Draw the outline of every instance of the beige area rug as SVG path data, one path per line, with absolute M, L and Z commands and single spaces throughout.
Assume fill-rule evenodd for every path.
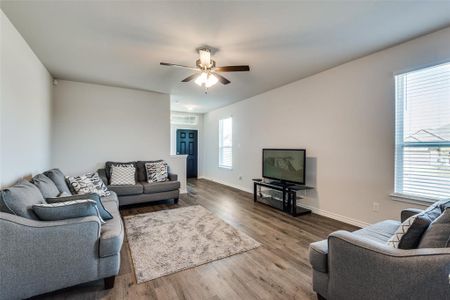
M 140 283 L 183 270 L 250 250 L 260 246 L 258 242 L 220 219 L 200 205 L 192 206 L 124 217 L 126 232 L 130 249 L 137 281 Z

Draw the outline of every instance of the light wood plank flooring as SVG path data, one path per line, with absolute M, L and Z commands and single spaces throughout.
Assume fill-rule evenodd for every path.
M 122 216 L 131 215 L 196 204 L 200 204 L 236 228 L 243 231 L 263 245 L 259 248 L 141 284 L 136 283 L 127 242 L 125 240 L 121 253 L 121 269 L 112 290 L 103 290 L 103 281 L 98 281 L 66 289 L 37 297 L 37 299 L 237 299 L 317 299 L 312 290 L 311 275 L 312 271 L 308 261 L 308 247 L 309 243 L 323 239 L 330 233 L 338 229 L 355 230 L 353 226 L 313 214 L 295 218 L 261 204 L 254 204 L 251 194 L 206 180 L 189 180 L 188 185 L 189 193 L 181 196 L 179 204 L 140 205 L 121 209 Z

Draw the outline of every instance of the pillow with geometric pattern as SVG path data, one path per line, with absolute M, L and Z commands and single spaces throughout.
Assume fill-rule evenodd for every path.
M 72 189 L 75 194 L 79 194 L 96 193 L 101 196 L 108 196 L 111 194 L 97 173 L 88 173 L 87 174 L 73 177 L 70 176 L 66 178 L 70 188 Z
M 111 168 L 111 173 L 110 184 L 113 185 L 135 185 L 136 183 L 136 168 L 133 164 L 130 164 L 126 165 L 112 165 Z
M 399 227 L 392 237 L 388 240 L 387 244 L 395 248 L 404 249 L 415 249 L 417 248 L 424 233 L 432 222 L 436 219 L 441 215 L 441 209 L 439 203 L 435 203 L 428 208 L 424 211 L 418 214 L 412 216 L 405 220 Z
M 162 161 L 154 161 L 156 162 L 151 162 L 145 163 L 145 167 L 147 175 L 147 182 L 151 183 L 154 182 L 163 182 L 168 180 L 168 166 L 166 162 Z

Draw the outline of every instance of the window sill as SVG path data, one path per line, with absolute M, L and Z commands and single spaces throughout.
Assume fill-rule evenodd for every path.
M 399 193 L 391 193 L 390 196 L 392 200 L 397 201 L 403 202 L 420 205 L 424 206 L 428 206 L 440 200 L 441 199 L 424 197 Z
M 232 167 L 224 166 L 219 166 L 221 165 L 217 166 L 221 169 L 230 170 L 232 170 Z

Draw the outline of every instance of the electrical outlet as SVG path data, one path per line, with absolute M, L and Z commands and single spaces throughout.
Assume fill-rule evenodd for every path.
M 380 208 L 380 204 L 377 202 L 373 202 L 373 211 L 375 212 L 379 212 Z

